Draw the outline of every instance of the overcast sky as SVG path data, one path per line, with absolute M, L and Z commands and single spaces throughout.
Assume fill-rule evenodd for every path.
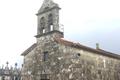
M 58 3 L 61 8 L 62 8 L 60 12 L 60 24 L 64 24 L 64 30 L 65 38 L 72 41 L 79 42 L 84 45 L 89 46 L 95 48 L 95 44 L 98 43 L 100 44 L 100 48 L 112 52 L 119 54 L 120 52 L 120 5 L 120 0 L 54 0 L 54 2 Z M 42 4 L 43 0 L 0 0 L 0 65 L 5 64 L 8 60 L 10 65 L 14 65 L 15 62 L 18 62 L 20 67 L 20 63 L 21 64 L 23 59 L 20 56 L 21 53 L 34 43 L 37 41 L 34 37 L 36 35 L 37 27 L 37 18 L 35 14 L 36 14 Z

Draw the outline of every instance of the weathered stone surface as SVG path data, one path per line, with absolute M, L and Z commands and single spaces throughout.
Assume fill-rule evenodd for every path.
M 78 43 L 74 43 L 63 39 L 64 34 L 61 32 L 60 32 L 58 28 L 59 28 L 59 17 L 58 8 L 46 10 L 48 11 L 46 12 L 44 12 L 44 7 L 52 0 L 48 1 L 49 2 L 44 3 L 44 4 L 41 9 L 39 14 L 37 15 L 38 17 L 38 33 L 36 37 L 37 39 L 36 45 L 29 49 L 23 53 L 24 57 L 23 74 L 23 79 L 26 80 L 39 80 L 43 79 L 56 80 L 120 80 L 120 55 L 117 55 L 106 51 L 94 49 L 81 45 Z M 52 24 L 54 28 L 53 31 L 49 31 L 48 28 L 48 14 L 52 14 L 51 13 L 53 14 L 53 22 Z M 40 20 L 43 16 L 46 20 L 44 28 L 46 30 L 44 34 L 43 32 L 42 34 L 41 29 L 44 30 L 41 27 L 42 23 L 40 26 Z M 48 6 L 50 8 L 53 4 L 49 3 L 51 4 Z M 40 13 L 43 11 L 44 13 Z
M 32 75 L 34 76 L 38 76 L 39 77 L 38 79 L 35 80 L 40 80 L 39 78 L 41 78 L 40 75 L 41 74 L 49 74 L 49 79 L 52 80 L 119 80 L 120 78 L 120 60 L 106 56 L 96 54 L 96 53 L 91 52 L 81 49 L 74 48 L 69 46 L 64 46 L 66 45 L 55 43 L 57 42 L 53 39 L 56 37 L 53 37 L 54 33 L 53 34 L 38 38 L 38 44 L 36 48 L 27 55 L 25 57 L 24 69 L 25 73 L 30 70 Z M 47 61 L 43 61 L 44 55 L 43 57 L 43 52 L 46 52 L 44 51 L 48 51 L 49 55 Z M 79 53 L 80 55 L 77 54 Z

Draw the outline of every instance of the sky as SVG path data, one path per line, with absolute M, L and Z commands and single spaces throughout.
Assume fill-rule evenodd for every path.
M 58 3 L 61 8 L 60 13 L 60 24 L 64 25 L 64 31 L 65 39 L 70 40 L 75 42 L 79 42 L 79 43 L 90 47 L 95 48 L 95 44 L 98 43 L 100 44 L 100 48 L 117 54 L 120 54 L 120 12 L 120 0 L 52 0 L 57 3 Z M 35 15 L 41 6 L 43 1 L 44 0 L 0 0 L 0 66 L 5 65 L 7 61 L 9 62 L 9 66 L 13 66 L 17 62 L 19 67 L 20 67 L 23 61 L 23 56 L 22 58 L 21 53 L 29 47 L 34 43 L 36 42 L 36 38 L 34 36 L 36 35 L 37 31 L 37 16 Z

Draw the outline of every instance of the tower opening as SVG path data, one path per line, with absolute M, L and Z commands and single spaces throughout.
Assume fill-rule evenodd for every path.
M 41 30 L 42 32 L 40 33 L 45 33 L 45 28 L 43 26 Z
M 53 25 L 50 25 L 50 31 L 53 31 Z
M 45 18 L 43 16 L 40 20 L 40 24 L 41 30 L 40 28 L 40 33 L 45 33 Z
M 51 14 L 49 14 L 48 19 L 48 31 L 53 31 L 54 30 L 53 23 L 53 15 Z

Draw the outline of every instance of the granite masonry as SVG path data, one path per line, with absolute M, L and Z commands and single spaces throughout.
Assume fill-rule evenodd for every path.
M 79 43 L 75 43 L 64 39 L 64 32 L 60 31 L 59 20 L 59 11 L 60 9 L 58 5 L 51 0 L 44 0 L 42 7 L 40 9 L 37 14 L 38 20 L 38 24 L 37 35 L 35 36 L 37 40 L 36 43 L 35 43 L 22 53 L 22 56 L 24 56 L 24 60 L 22 72 L 22 79 L 25 80 L 120 80 L 120 55 L 113 53 L 109 52 L 99 48 L 98 44 L 97 43 L 97 48 L 95 49 L 82 45 Z

